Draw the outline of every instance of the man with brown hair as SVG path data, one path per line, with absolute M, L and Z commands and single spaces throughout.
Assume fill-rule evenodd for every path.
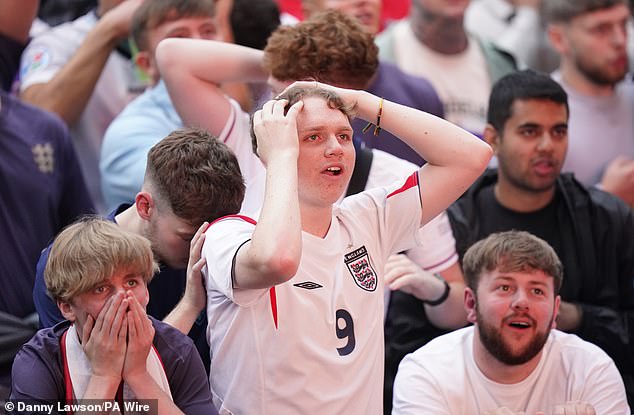
M 142 235 L 151 241 L 154 254 L 163 265 L 160 273 L 149 286 L 151 300 L 148 306 L 148 314 L 163 319 L 186 293 L 179 305 L 165 320 L 185 333 L 190 330 L 196 317 L 205 306 L 205 297 L 201 287 L 199 271 L 203 264 L 199 260 L 200 248 L 204 239 L 203 233 L 208 223 L 219 217 L 239 212 L 244 193 L 244 185 L 236 158 L 228 147 L 202 130 L 188 129 L 175 131 L 152 148 L 148 155 L 147 170 L 143 187 L 136 197 L 133 205 L 123 204 L 106 217 L 126 230 Z M 42 326 L 50 327 L 63 319 L 52 300 L 47 294 L 43 274 L 51 248 L 43 252 L 39 261 L 34 292 L 34 297 Z M 202 333 L 203 327 L 195 326 L 199 332 L 192 332 L 193 338 Z M 192 282 L 186 284 L 187 277 Z
M 215 414 L 204 367 L 190 339 L 175 329 L 148 316 L 145 309 L 149 299 L 147 285 L 159 268 L 155 261 L 150 242 L 138 234 L 102 218 L 88 218 L 70 226 L 60 233 L 52 246 L 45 274 L 47 288 L 67 321 L 50 328 L 41 330 L 18 353 L 13 368 L 11 399 L 19 399 L 18 412 L 32 412 L 21 410 L 19 404 L 27 400 L 29 405 L 47 405 L 59 412 L 62 404 L 104 404 L 109 401 L 115 413 L 130 413 L 125 401 L 144 401 L 151 404 L 150 413 L 160 413 Z
M 311 18 L 294 27 L 281 27 L 271 35 L 265 49 L 263 61 L 265 69 L 270 75 L 269 80 L 276 90 L 280 90 L 280 80 L 284 86 L 295 80 L 312 78 L 330 84 L 364 90 L 386 99 L 442 117 L 443 107 L 433 87 L 426 80 L 405 74 L 394 65 L 380 61 L 378 51 L 371 34 L 361 29 L 360 25 L 352 18 L 340 12 L 332 10 L 313 14 Z M 379 149 L 419 165 L 423 164 L 424 160 L 408 146 L 392 134 L 384 130 L 374 134 L 361 134 L 365 124 L 359 119 L 352 122 L 356 140 L 364 142 L 368 147 Z
M 464 300 L 469 319 L 474 325 L 437 338 L 402 360 L 395 382 L 393 414 L 454 414 L 517 415 L 521 414 L 630 415 L 623 382 L 612 359 L 600 348 L 575 336 L 554 329 L 560 304 L 559 289 L 562 283 L 563 267 L 554 250 L 543 240 L 524 231 L 510 231 L 492 234 L 470 247 L 464 256 L 463 266 L 467 287 Z

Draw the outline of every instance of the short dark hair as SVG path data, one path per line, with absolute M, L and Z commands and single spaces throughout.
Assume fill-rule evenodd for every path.
M 620 4 L 628 5 L 628 0 L 547 0 L 541 2 L 541 15 L 545 23 L 565 23 L 582 14 L 613 7 Z
M 476 292 L 480 278 L 484 272 L 490 272 L 497 269 L 503 272 L 534 271 L 541 271 L 554 278 L 555 296 L 559 293 L 563 279 L 563 266 L 553 248 L 545 241 L 527 232 L 513 230 L 499 233 L 494 233 L 477 242 L 468 249 L 463 259 L 463 271 L 467 286 Z
M 291 81 L 312 79 L 329 84 L 357 89 L 364 89 L 378 68 L 378 49 L 371 34 L 351 18 L 334 9 L 316 14 L 294 26 L 280 26 L 269 38 L 264 53 L 263 64 L 266 71 L 279 80 L 284 81 Z
M 567 114 L 569 114 L 567 95 L 563 88 L 559 84 L 546 74 L 531 70 L 523 70 L 510 73 L 498 80 L 493 86 L 491 91 L 488 105 L 487 122 L 493 126 L 500 133 L 503 131 L 505 123 L 512 115 L 512 106 L 515 100 L 519 100 L 538 99 L 551 101 L 565 105 Z
M 238 162 L 234 154 L 228 146 L 212 136 L 205 130 L 189 128 L 174 131 L 150 149 L 148 154 L 145 181 L 149 186 L 157 203 L 167 205 L 176 216 L 194 226 L 198 226 L 205 221 L 212 221 L 220 217 L 239 212 L 244 197 L 245 187 Z
M 214 0 L 149 0 L 143 2 L 134 13 L 132 19 L 130 32 L 133 40 L 139 50 L 144 51 L 149 47 L 147 37 L 147 32 L 153 29 L 168 21 L 173 21 L 181 18 L 197 16 L 213 17 L 215 13 L 215 4 Z
M 354 117 L 356 108 L 356 104 L 352 106 L 345 104 L 341 97 L 332 91 L 328 89 L 317 87 L 310 87 L 294 86 L 285 91 L 275 99 L 285 99 L 289 101 L 285 107 L 285 114 L 292 105 L 305 98 L 310 97 L 315 97 L 323 99 L 327 104 L 329 108 L 341 111 L 348 119 L 350 122 Z M 251 123 L 250 130 L 252 141 L 253 150 L 257 155 L 257 141 L 253 124 L 253 117 L 251 117 Z
M 230 21 L 233 34 L 233 40 L 235 44 L 249 47 L 260 50 L 264 49 L 267 43 L 267 39 L 280 26 L 280 11 L 275 1 L 271 0 L 234 0 L 230 16 Z

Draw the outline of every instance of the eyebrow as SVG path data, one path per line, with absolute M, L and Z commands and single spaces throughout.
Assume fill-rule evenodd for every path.
M 313 126 L 308 128 L 302 129 L 300 131 L 305 134 L 309 132 L 320 132 L 322 131 L 331 129 L 331 125 L 319 125 L 317 126 Z M 352 126 L 344 125 L 336 126 L 335 124 L 334 128 L 338 131 L 340 131 L 353 132 Z

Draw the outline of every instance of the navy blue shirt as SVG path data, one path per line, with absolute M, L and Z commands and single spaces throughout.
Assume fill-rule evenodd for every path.
M 41 251 L 62 228 L 71 223 L 80 215 L 93 212 L 93 205 L 88 194 L 66 126 L 57 116 L 26 104 L 0 90 L 0 251 L 0 282 L 2 286 L 0 293 L 0 310 L 18 317 L 24 317 L 35 311 L 32 296 L 36 263 Z
M 394 65 L 386 62 L 380 62 L 373 82 L 366 90 L 376 96 L 382 97 L 387 100 L 423 111 L 441 117 L 445 116 L 443 106 L 434 88 L 426 79 L 410 75 L 403 72 Z M 420 166 L 425 162 L 414 150 L 401 140 L 385 130 L 381 131 L 378 136 L 374 136 L 374 127 L 370 128 L 364 135 L 361 131 L 367 122 L 359 118 L 352 121 L 352 127 L 355 133 L 355 140 L 362 140 L 368 147 L 378 149 L 414 163 Z

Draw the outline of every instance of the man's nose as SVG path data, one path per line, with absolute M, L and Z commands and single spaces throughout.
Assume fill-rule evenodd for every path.
M 528 307 L 529 302 L 528 301 L 528 297 L 527 293 L 523 290 L 522 289 L 518 289 L 513 297 L 512 308 L 516 310 L 526 310 L 530 307 Z
M 337 155 L 342 154 L 343 150 L 342 144 L 339 140 L 336 135 L 332 135 L 328 137 L 326 151 L 327 155 Z

